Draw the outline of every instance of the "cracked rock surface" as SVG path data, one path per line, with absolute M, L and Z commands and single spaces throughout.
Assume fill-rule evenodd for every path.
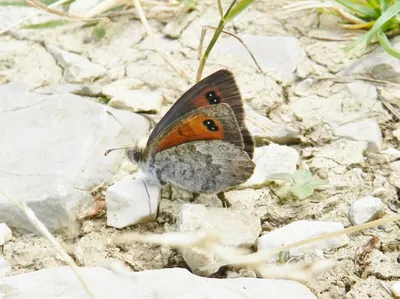
M 195 260 L 193 252 L 145 243 L 113 244 L 113 238 L 130 231 L 139 233 L 192 232 L 207 228 L 220 229 L 226 247 L 238 246 L 247 253 L 261 249 L 274 248 L 325 232 L 399 213 L 400 167 L 400 125 L 395 115 L 387 109 L 381 97 L 397 109 L 400 105 L 400 62 L 378 48 L 347 54 L 342 50 L 352 42 L 343 38 L 348 32 L 336 25 L 339 19 L 311 10 L 296 12 L 293 17 L 284 16 L 280 9 L 287 1 L 255 1 L 245 12 L 226 26 L 227 31 L 238 34 L 252 50 L 265 73 L 259 71 L 240 42 L 228 35 L 221 35 L 204 68 L 203 78 L 221 68 L 227 68 L 234 74 L 245 104 L 248 126 L 256 140 L 255 161 L 257 168 L 250 180 L 224 194 L 231 207 L 227 210 L 216 195 L 195 195 L 172 186 L 148 188 L 136 175 L 139 167 L 126 159 L 122 150 L 103 155 L 110 148 L 144 146 L 153 126 L 192 84 L 172 69 L 154 49 L 153 40 L 148 36 L 133 8 L 114 13 L 103 25 L 106 34 L 99 40 L 93 33 L 98 24 L 79 21 L 45 29 L 29 29 L 16 26 L 0 37 L 0 190 L 16 200 L 26 202 L 98 288 L 100 298 L 126 297 L 142 283 L 146 286 L 136 298 L 192 296 L 206 290 L 211 298 L 303 298 L 389 299 L 399 289 L 399 225 L 389 223 L 299 250 L 292 250 L 279 261 L 289 264 L 331 259 L 337 261 L 334 267 L 314 276 L 305 284 L 282 280 L 257 279 L 256 271 L 248 267 L 223 267 L 208 274 L 213 278 L 199 278 L 182 269 L 168 270 L 163 268 L 186 268 L 203 275 L 197 268 L 218 262 L 206 254 Z M 12 231 L 7 233 L 0 257 L 0 293 L 11 288 L 16 291 L 9 298 L 54 298 L 54 294 L 64 294 L 59 298 L 86 298 L 63 261 L 44 238 L 40 237 L 22 212 L 0 194 L 0 223 L 5 223 Z M 203 0 L 192 10 L 177 10 L 168 6 L 148 6 L 145 11 L 157 43 L 193 80 L 199 64 L 197 49 L 203 25 L 217 26 L 219 16 L 215 0 Z M 315 177 L 330 182 L 317 188 L 310 197 L 300 200 L 290 194 L 282 195 L 283 183 L 268 178 L 282 172 L 291 176 L 297 169 L 308 169 Z M 0 6 L 0 30 L 36 12 L 35 8 L 24 6 Z M 69 13 L 83 13 L 102 1 L 77 1 L 69 7 Z M 140 272 L 121 277 L 103 267 L 122 262 L 130 270 Z M 37 24 L 60 19 L 47 13 L 36 16 L 23 25 Z M 100 293 L 104 286 L 113 287 L 113 297 Z M 51 288 L 36 288 L 38 282 L 47 281 Z M 203 51 L 213 32 L 210 28 L 205 39 Z M 398 37 L 391 41 L 394 46 L 400 42 Z M 360 203 L 365 198 L 374 200 Z

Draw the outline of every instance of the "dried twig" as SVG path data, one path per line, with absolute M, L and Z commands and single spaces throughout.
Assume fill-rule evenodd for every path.
M 0 191 L 0 194 L 7 198 L 15 205 L 24 212 L 28 219 L 32 224 L 50 243 L 53 247 L 63 259 L 67 265 L 71 268 L 83 287 L 86 291 L 90 298 L 94 299 L 96 298 L 93 293 L 90 289 L 87 283 L 82 276 L 78 267 L 73 260 L 63 248 L 59 242 L 54 238 L 42 222 L 37 218 L 32 209 L 27 206 L 24 202 L 22 204 L 16 201 L 4 193 L 5 192 Z
M 0 31 L 0 35 L 7 33 L 8 31 L 17 26 L 22 24 L 32 18 L 42 13 L 41 9 L 40 11 L 39 9 L 38 11 L 26 17 L 11 25 L 1 30 Z M 70 0 L 60 0 L 48 6 L 48 8 L 51 8 L 56 7 L 65 3 L 69 1 Z
M 31 6 L 47 12 L 51 14 L 57 15 L 64 18 L 67 18 L 71 20 L 86 21 L 103 21 L 107 22 L 110 20 L 107 18 L 86 18 L 79 16 L 72 15 L 52 8 L 47 6 L 41 2 L 37 0 L 25 0 L 26 3 Z
M 234 34 L 230 32 L 224 30 L 220 31 L 225 34 L 229 35 L 237 39 L 246 49 L 254 62 L 261 73 L 265 73 L 264 72 L 258 63 L 254 55 L 241 38 Z M 202 50 L 204 39 L 207 29 L 211 29 L 216 30 L 219 28 L 212 26 L 208 25 L 204 25 L 202 28 L 202 29 L 199 46 L 198 51 L 198 58 L 201 59 L 202 55 Z
M 163 52 L 164 51 L 160 50 L 157 44 L 156 39 L 148 23 L 139 1 L 140 0 L 132 0 L 133 3 L 136 9 L 138 15 L 149 36 L 152 40 L 155 49 L 172 68 L 182 76 L 186 77 L 188 80 L 192 81 L 190 77 L 188 76 L 184 70 L 179 67 L 177 67 L 175 62 L 168 54 Z

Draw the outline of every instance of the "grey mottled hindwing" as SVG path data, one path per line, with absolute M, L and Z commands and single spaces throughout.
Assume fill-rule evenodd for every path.
M 246 181 L 253 173 L 255 165 L 249 157 L 247 153 L 234 144 L 225 141 L 217 140 L 209 141 L 198 141 L 187 143 L 168 149 L 156 154 L 148 165 L 150 172 L 162 183 L 171 183 L 193 192 L 206 193 L 217 193 L 230 187 L 238 185 Z

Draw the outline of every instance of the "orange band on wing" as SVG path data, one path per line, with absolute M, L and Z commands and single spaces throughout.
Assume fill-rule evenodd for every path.
M 157 148 L 157 152 L 182 144 L 194 141 L 205 140 L 224 140 L 224 131 L 221 122 L 207 115 L 202 114 L 200 115 L 196 115 L 188 119 L 186 119 L 174 128 L 165 136 L 161 139 Z M 203 122 L 211 120 L 214 123 L 217 130 L 212 130 Z

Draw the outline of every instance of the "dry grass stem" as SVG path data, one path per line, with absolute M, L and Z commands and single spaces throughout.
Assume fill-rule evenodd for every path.
M 42 10 L 38 10 L 38 11 L 28 16 L 9 26 L 1 30 L 0 31 L 0 35 L 7 33 L 8 31 L 17 26 L 20 25 L 34 17 L 42 13 Z M 51 8 L 56 7 L 65 3 L 69 1 L 70 0 L 60 0 L 48 6 L 48 8 Z
M 72 15 L 52 8 L 47 6 L 41 2 L 37 0 L 25 0 L 26 3 L 31 6 L 36 8 L 47 12 L 51 14 L 60 16 L 61 17 L 66 18 L 73 21 L 103 21 L 107 22 L 110 20 L 107 18 L 86 18 L 79 16 Z
M 180 75 L 187 78 L 190 81 L 192 81 L 190 77 L 188 76 L 184 70 L 177 66 L 175 61 L 166 53 L 165 53 L 160 49 L 159 48 L 157 44 L 156 39 L 148 23 L 141 6 L 139 0 L 131 0 L 134 5 L 136 9 L 138 15 L 149 36 L 152 40 L 155 49 L 172 68 Z
M 222 29 L 222 33 L 229 35 L 233 37 L 239 41 L 246 49 L 253 61 L 261 73 L 265 73 L 264 72 L 258 63 L 253 53 L 252 52 L 243 41 L 241 38 L 234 34 L 230 32 L 223 30 Z M 201 36 L 198 52 L 198 58 L 200 59 L 202 56 L 202 51 L 204 39 L 207 29 L 217 30 L 217 28 L 213 26 L 208 25 L 204 25 L 206 26 L 203 26 Z
M 15 205 L 24 212 L 28 219 L 31 223 L 50 243 L 53 247 L 58 253 L 69 267 L 71 268 L 83 287 L 91 299 L 95 299 L 96 298 L 93 293 L 90 289 L 89 286 L 82 276 L 78 267 L 73 260 L 64 249 L 60 243 L 54 238 L 42 222 L 37 218 L 32 209 L 27 206 L 24 202 L 22 204 L 16 201 L 4 193 L 5 192 L 0 191 L 0 194 L 7 198 Z

